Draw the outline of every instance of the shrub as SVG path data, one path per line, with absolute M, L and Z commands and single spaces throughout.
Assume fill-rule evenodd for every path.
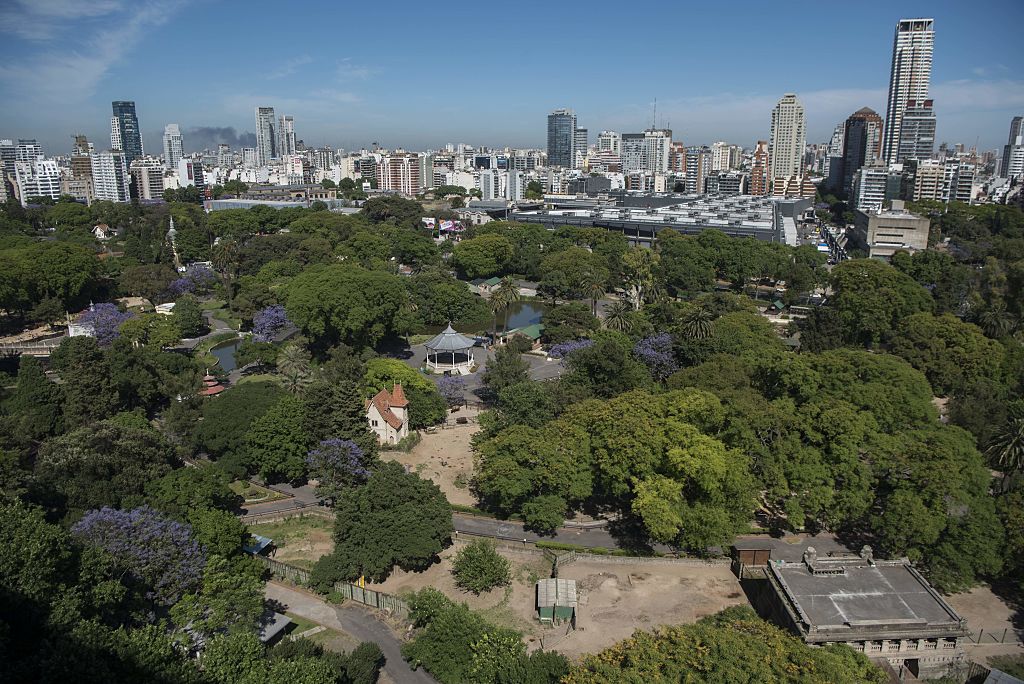
M 507 585 L 511 580 L 509 561 L 497 553 L 494 542 L 489 540 L 477 540 L 462 548 L 456 555 L 452 571 L 458 587 L 478 594 L 498 586 Z

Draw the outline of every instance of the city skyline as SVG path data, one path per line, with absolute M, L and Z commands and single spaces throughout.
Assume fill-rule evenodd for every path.
M 989 1 L 962 7 L 954 3 L 909 3 L 896 9 L 879 2 L 864 2 L 860 13 L 808 3 L 769 11 L 751 2 L 742 11 L 666 6 L 644 12 L 661 14 L 658 22 L 649 23 L 644 60 L 624 60 L 617 50 L 586 50 L 592 65 L 580 75 L 559 68 L 558 51 L 537 27 L 569 20 L 582 37 L 608 31 L 606 5 L 597 3 L 582 16 L 556 6 L 499 17 L 487 12 L 458 12 L 457 23 L 412 5 L 386 15 L 379 8 L 324 5 L 296 16 L 312 18 L 300 47 L 267 49 L 254 61 L 251 50 L 222 48 L 224 25 L 247 41 L 281 44 L 268 39 L 281 28 L 261 3 L 248 4 L 243 15 L 234 8 L 210 7 L 196 23 L 185 0 L 80 4 L 56 0 L 32 4 L 22 0 L 0 9 L 1 93 L 5 102 L 4 137 L 36 137 L 50 153 L 64 153 L 76 132 L 104 141 L 112 100 L 136 101 L 145 148 L 159 149 L 165 124 L 179 123 L 187 152 L 226 142 L 234 147 L 255 145 L 254 108 L 265 105 L 294 118 L 296 137 L 310 144 L 353 149 L 376 142 L 391 148 L 421 149 L 456 142 L 494 146 L 545 147 L 544 116 L 560 107 L 575 109 L 580 127 L 591 130 L 591 145 L 598 130 L 639 131 L 651 126 L 670 128 L 686 145 L 728 140 L 752 149 L 756 140 L 768 138 L 770 110 L 784 93 L 795 92 L 806 109 L 808 142 L 827 142 L 836 123 L 865 106 L 884 113 L 891 61 L 893 28 L 900 17 L 934 17 L 937 35 L 930 97 L 935 100 L 939 140 L 996 149 L 1005 141 L 1005 122 L 1024 106 L 1024 61 L 1013 40 L 1014 19 L 1024 13 L 1017 3 Z M 497 75 L 472 56 L 488 42 L 459 40 L 469 34 L 506 46 L 513 37 L 518 65 Z M 354 38 L 365 28 L 364 43 L 371 44 L 384 26 L 408 42 L 390 40 L 389 51 L 361 57 L 352 40 L 331 40 L 343 25 Z M 762 32 L 795 36 L 789 41 L 772 41 L 773 63 L 793 68 L 756 69 L 751 47 Z M 191 77 L 178 81 L 142 54 L 175 53 L 174 69 Z M 723 50 L 714 28 L 736 24 L 736 47 Z M 684 23 L 693 28 L 681 44 L 673 27 Z M 180 51 L 181 44 L 207 45 L 212 50 Z M 564 54 L 567 64 L 581 51 L 578 42 Z

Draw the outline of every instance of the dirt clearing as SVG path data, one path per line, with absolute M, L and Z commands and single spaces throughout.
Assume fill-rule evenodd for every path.
M 540 555 L 530 555 L 499 549 L 512 563 L 513 581 L 510 587 L 500 587 L 478 596 L 458 590 L 451 575 L 451 560 L 456 548 L 450 548 L 442 553 L 442 561 L 421 573 L 397 571 L 385 582 L 371 588 L 394 594 L 401 594 L 430 586 L 482 613 L 490 622 L 524 631 L 531 650 L 542 646 L 559 651 L 571 658 L 603 649 L 629 636 L 637 629 L 650 629 L 661 624 L 685 624 L 733 605 L 747 604 L 738 582 L 727 565 L 689 565 L 657 562 L 611 563 L 583 560 L 561 566 L 560 578 L 577 579 L 580 596 L 577 631 L 566 630 L 566 626 L 544 627 L 536 620 L 534 587 L 537 579 L 550 576 L 551 564 Z
M 397 451 L 381 451 L 381 459 L 400 463 L 409 467 L 410 471 L 436 483 L 451 503 L 462 505 L 474 506 L 478 503 L 468 487 L 473 471 L 473 452 L 469 442 L 480 427 L 475 422 L 436 430 L 432 433 L 422 432 L 421 441 L 408 453 Z M 451 415 L 452 420 L 460 416 L 475 416 L 470 408 Z

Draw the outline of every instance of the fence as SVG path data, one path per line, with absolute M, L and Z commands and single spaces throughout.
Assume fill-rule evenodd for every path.
M 247 514 L 239 517 L 239 519 L 242 523 L 247 525 L 277 522 L 281 520 L 309 515 L 330 519 L 334 517 L 330 512 L 318 506 L 311 504 L 304 504 L 299 502 L 290 507 L 274 511 L 260 512 Z
M 332 589 L 343 597 L 389 614 L 401 617 L 407 617 L 409 613 L 408 604 L 401 598 L 346 582 L 337 582 Z M 310 579 L 310 571 L 277 560 L 258 555 L 254 556 L 267 567 L 273 575 L 290 581 L 297 584 L 308 584 Z
M 977 644 L 1005 644 L 1024 643 L 1024 630 L 1012 628 L 1002 628 L 990 629 L 980 628 L 976 631 L 972 631 L 967 639 L 970 643 Z

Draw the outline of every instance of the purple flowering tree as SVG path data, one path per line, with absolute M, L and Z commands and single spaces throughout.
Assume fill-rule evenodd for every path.
M 72 534 L 83 542 L 107 551 L 130 576 L 147 588 L 145 597 L 163 605 L 173 605 L 185 594 L 195 591 L 200 587 L 207 558 L 205 550 L 192 536 L 192 528 L 188 525 L 169 519 L 147 505 L 127 512 L 107 507 L 89 512 L 71 528 Z
M 317 447 L 308 452 L 307 461 L 311 475 L 319 482 L 316 491 L 319 498 L 333 502 L 347 489 L 356 485 L 364 484 L 370 475 L 366 456 L 363 450 L 351 440 L 336 438 L 321 441 Z
M 189 267 L 183 276 L 171 282 L 168 287 L 168 292 L 174 300 L 185 294 L 202 294 L 208 292 L 216 282 L 216 275 L 211 269 L 202 265 Z
M 548 352 L 548 356 L 551 358 L 564 360 L 572 353 L 581 349 L 587 348 L 593 345 L 593 340 L 589 339 L 577 339 L 553 345 Z
M 441 395 L 445 400 L 449 407 L 460 406 L 465 403 L 464 395 L 466 388 L 466 384 L 462 377 L 457 375 L 440 377 L 436 384 Z
M 663 332 L 641 339 L 634 347 L 633 352 L 636 357 L 645 364 L 655 379 L 662 382 L 679 368 L 673 350 L 673 339 L 670 333 Z
M 292 324 L 286 314 L 284 307 L 279 305 L 271 305 L 257 312 L 253 318 L 253 335 L 256 342 L 269 342 L 280 330 Z
M 114 303 L 101 303 L 93 305 L 79 317 L 79 322 L 92 326 L 97 341 L 100 346 L 109 346 L 120 334 L 119 330 L 121 325 L 128 320 L 134 317 L 130 312 L 122 312 Z

